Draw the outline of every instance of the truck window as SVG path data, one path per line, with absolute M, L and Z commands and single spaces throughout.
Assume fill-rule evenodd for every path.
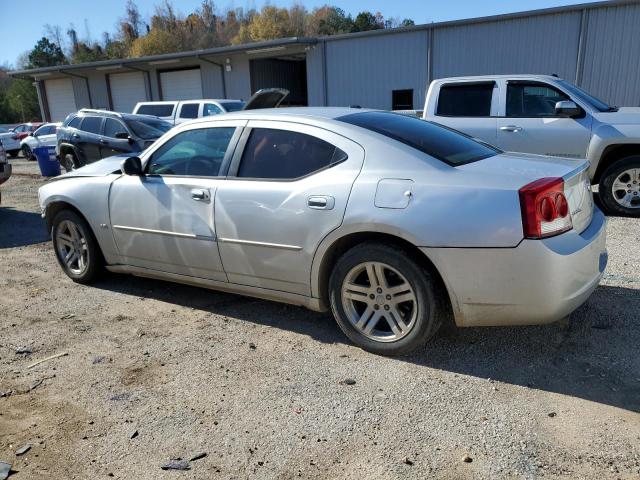
M 186 103 L 181 106 L 179 117 L 182 118 L 188 118 L 193 119 L 198 118 L 198 114 L 199 104 L 197 103 Z
M 150 115 L 161 117 L 168 117 L 172 116 L 174 108 L 174 104 L 142 104 L 136 112 L 137 114 Z
M 453 84 L 443 85 L 440 89 L 437 106 L 436 114 L 441 116 L 462 117 L 488 117 L 491 113 L 491 104 L 495 82 L 485 82 L 485 83 L 461 84 Z
M 570 100 L 565 94 L 547 84 L 535 83 L 509 82 L 507 88 L 506 117 L 546 117 L 555 116 L 555 105 L 557 101 Z

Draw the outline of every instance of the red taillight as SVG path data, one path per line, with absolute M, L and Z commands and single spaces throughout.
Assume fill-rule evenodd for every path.
M 564 182 L 562 178 L 542 178 L 526 185 L 519 190 L 524 236 L 531 239 L 539 239 L 559 234 L 573 228 L 567 200 L 564 194 Z

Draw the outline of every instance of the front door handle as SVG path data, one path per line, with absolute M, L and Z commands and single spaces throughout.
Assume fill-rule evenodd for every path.
M 312 209 L 325 210 L 330 210 L 334 208 L 335 202 L 334 197 L 330 196 L 319 195 L 309 196 L 307 202 L 308 206 Z
M 505 126 L 501 126 L 500 129 L 501 131 L 512 132 L 519 132 L 523 130 L 523 128 L 515 125 L 507 125 Z
M 107 140 L 103 139 L 100 139 L 100 144 L 105 145 L 108 143 Z
M 209 191 L 204 189 L 192 189 L 191 192 L 191 198 L 196 201 L 208 201 L 210 198 Z

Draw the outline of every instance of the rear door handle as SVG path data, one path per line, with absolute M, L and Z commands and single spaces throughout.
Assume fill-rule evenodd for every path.
M 519 132 L 523 130 L 523 128 L 515 125 L 507 125 L 505 126 L 501 126 L 500 129 L 501 131 L 514 132 Z
M 207 201 L 210 199 L 210 195 L 208 190 L 202 189 L 192 189 L 191 192 L 191 198 L 196 201 Z
M 330 210 L 334 208 L 335 202 L 334 197 L 330 196 L 319 195 L 309 196 L 307 202 L 308 206 L 312 209 L 325 210 Z
M 76 138 L 80 138 L 80 135 L 76 133 L 75 133 L 71 135 L 73 136 L 71 137 Z
M 100 139 L 100 143 L 104 145 L 108 143 L 105 139 Z

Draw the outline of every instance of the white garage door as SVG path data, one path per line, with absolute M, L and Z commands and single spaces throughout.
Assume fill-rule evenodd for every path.
M 64 120 L 67 115 L 77 110 L 73 88 L 72 79 L 53 79 L 45 81 L 45 88 L 51 119 L 54 122 Z
M 127 113 L 131 113 L 138 102 L 147 100 L 144 77 L 142 72 L 128 72 L 128 73 L 109 74 L 109 83 L 114 111 Z
M 200 69 L 194 69 L 166 72 L 160 72 L 160 80 L 163 100 L 179 100 L 202 99 L 202 87 Z

